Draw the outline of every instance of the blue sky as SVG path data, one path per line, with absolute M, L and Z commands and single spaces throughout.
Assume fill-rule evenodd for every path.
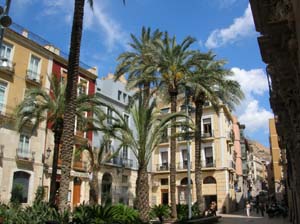
M 84 29 L 81 52 L 81 60 L 89 65 L 98 67 L 99 77 L 105 76 L 110 72 L 114 72 L 117 56 L 124 51 L 129 49 L 127 44 L 130 40 L 130 33 L 139 36 L 142 26 L 151 27 L 153 31 L 156 27 L 162 31 L 167 31 L 172 35 L 176 35 L 178 41 L 189 35 L 198 39 L 193 47 L 205 52 L 211 49 L 216 53 L 218 58 L 226 59 L 229 63 L 225 66 L 235 72 L 235 79 L 239 81 L 246 96 L 245 100 L 236 109 L 235 113 L 238 117 L 240 122 L 246 124 L 246 136 L 258 141 L 268 147 L 268 119 L 273 116 L 269 103 L 268 88 L 264 64 L 262 63 L 257 42 L 257 34 L 254 27 L 251 11 L 248 0 L 126 0 L 125 7 L 121 0 L 94 0 L 94 9 L 92 12 L 89 7 L 85 7 Z M 68 53 L 73 7 L 73 0 L 12 0 L 10 15 L 14 22 L 41 36 L 54 44 L 63 51 Z M 5 0 L 0 0 L 2 6 Z

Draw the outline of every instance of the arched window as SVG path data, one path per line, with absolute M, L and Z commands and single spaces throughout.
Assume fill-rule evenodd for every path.
M 188 178 L 186 177 L 187 178 L 183 178 L 180 183 L 180 185 L 187 185 L 188 183 Z M 192 180 L 190 180 L 191 182 L 189 183 L 193 184 Z
M 214 177 L 210 176 L 206 177 L 203 181 L 203 184 L 216 184 L 216 179 Z
M 28 192 L 29 186 L 30 174 L 27 173 L 22 171 L 17 171 L 16 173 L 15 171 L 13 178 L 13 182 L 11 194 L 11 200 L 12 202 L 27 203 L 28 201 Z

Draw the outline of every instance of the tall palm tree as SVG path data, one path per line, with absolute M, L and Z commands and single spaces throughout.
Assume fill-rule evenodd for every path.
M 158 64 L 157 65 L 158 70 L 161 74 L 161 79 L 159 84 L 159 88 L 168 94 L 161 94 L 168 97 L 168 99 L 171 104 L 171 113 L 176 113 L 177 109 L 177 97 L 180 91 L 180 87 L 184 82 L 184 78 L 190 71 L 190 60 L 193 52 L 188 48 L 195 42 L 195 38 L 187 37 L 179 44 L 177 44 L 176 37 L 170 38 L 166 31 L 164 38 L 159 47 L 156 58 Z M 171 152 L 170 165 L 170 180 L 171 202 L 171 216 L 173 219 L 177 219 L 176 202 L 176 125 L 173 124 L 177 121 L 173 119 L 171 127 L 171 135 L 170 148 Z
M 59 154 L 59 146 L 61 142 L 65 108 L 65 95 L 66 85 L 59 80 L 55 74 L 49 79 L 50 83 L 50 93 L 47 89 L 35 88 L 29 89 L 26 93 L 24 100 L 17 106 L 16 113 L 16 118 L 18 130 L 20 131 L 31 123 L 31 127 L 33 131 L 37 129 L 40 123 L 44 121 L 51 125 L 51 129 L 54 134 L 54 148 L 51 179 L 50 186 L 50 195 L 49 202 L 52 206 L 55 204 L 56 186 L 57 166 Z M 84 114 L 93 110 L 96 99 L 94 96 L 80 95 L 76 100 L 76 109 L 75 113 L 79 120 L 83 124 L 89 121 L 85 118 Z
M 74 0 L 74 9 L 72 29 L 71 35 L 70 48 L 68 62 L 68 70 L 66 91 L 66 95 L 64 119 L 63 129 L 61 157 L 62 157 L 61 179 L 59 195 L 59 209 L 62 211 L 68 208 L 68 194 L 70 178 L 71 164 L 73 152 L 74 142 L 75 116 L 76 117 L 75 111 L 76 107 L 77 88 L 79 67 L 80 50 L 82 33 L 83 23 L 84 8 L 85 0 Z M 88 0 L 91 7 L 93 6 L 93 0 Z
M 131 35 L 132 43 L 128 43 L 132 49 L 132 51 L 128 51 L 123 53 L 116 59 L 120 62 L 117 67 L 115 74 L 115 80 L 117 80 L 126 73 L 128 74 L 128 82 L 127 87 L 128 89 L 139 88 L 145 95 L 145 99 L 149 99 L 144 101 L 145 104 L 148 104 L 151 93 L 151 85 L 153 86 L 157 80 L 156 74 L 157 70 L 154 54 L 152 54 L 156 51 L 158 43 L 161 40 L 162 34 L 158 29 L 152 33 L 150 28 L 143 27 L 142 30 L 141 37 L 138 38 L 132 34 Z
M 202 194 L 202 183 L 201 160 L 201 146 L 202 122 L 201 122 L 203 111 L 204 102 L 209 101 L 217 113 L 221 105 L 227 106 L 231 109 L 233 109 L 235 105 L 239 103 L 243 96 L 239 83 L 231 79 L 232 73 L 228 70 L 224 68 L 225 61 L 221 60 L 215 60 L 215 55 L 211 52 L 204 54 L 199 52 L 194 52 L 192 62 L 195 66 L 192 71 L 186 78 L 186 87 L 191 91 L 192 100 L 195 105 L 195 178 L 197 202 L 200 211 L 204 211 L 204 204 Z

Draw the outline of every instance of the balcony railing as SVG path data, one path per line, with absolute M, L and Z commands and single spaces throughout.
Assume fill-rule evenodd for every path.
M 109 162 L 108 160 L 106 163 L 111 164 L 122 167 L 128 168 L 132 168 L 133 166 L 133 161 L 132 159 L 128 159 L 120 157 L 116 157 L 112 158 Z
M 236 165 L 234 161 L 230 160 L 228 160 L 228 167 L 232 169 L 235 169 L 236 167 Z
M 0 69 L 10 72 L 10 73 L 14 73 L 15 67 L 15 63 L 11 61 L 6 58 L 0 58 Z
M 213 133 L 213 131 L 209 132 L 205 132 L 201 133 L 201 137 L 202 139 L 206 138 L 210 138 L 214 136 Z
M 177 169 L 180 170 L 188 169 L 188 161 L 182 161 L 184 162 L 177 163 Z M 192 167 L 192 163 L 190 161 L 190 167 Z
M 160 171 L 168 171 L 169 169 L 169 163 L 163 163 L 161 164 L 157 164 L 156 168 L 158 168 L 155 170 Z
M 86 171 L 87 169 L 87 162 L 79 160 L 74 160 L 73 163 L 73 169 L 75 170 Z
M 27 69 L 26 72 L 26 80 L 28 80 L 38 84 L 40 84 L 40 74 L 33 71 L 29 69 Z
M 17 148 L 16 151 L 16 159 L 18 160 L 32 162 L 34 161 L 34 158 L 35 152 L 25 151 L 25 150 L 21 148 Z
M 203 162 L 202 160 L 202 168 L 212 168 L 216 167 L 216 163 L 214 159 L 213 161 L 208 160 L 204 160 Z

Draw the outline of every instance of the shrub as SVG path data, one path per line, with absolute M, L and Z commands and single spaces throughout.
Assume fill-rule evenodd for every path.
M 168 218 L 170 214 L 170 210 L 169 206 L 165 205 L 155 205 L 155 206 L 151 208 L 150 216 L 153 217 L 157 217 L 162 224 L 164 219 L 164 218 Z
M 127 224 L 136 223 L 138 219 L 139 216 L 138 211 L 137 211 L 134 209 L 122 204 L 117 204 L 119 205 L 114 205 L 112 208 L 112 210 L 114 222 L 122 223 L 123 224 Z

